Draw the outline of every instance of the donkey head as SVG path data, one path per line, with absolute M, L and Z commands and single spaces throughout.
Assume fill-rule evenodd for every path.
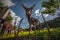
M 22 6 L 25 10 L 26 12 L 26 16 L 28 16 L 32 14 L 32 10 L 35 6 L 36 5 L 35 3 L 32 7 L 28 8 L 22 4 Z

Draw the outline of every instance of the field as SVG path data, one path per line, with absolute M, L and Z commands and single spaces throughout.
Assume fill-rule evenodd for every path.
M 37 35 L 36 33 L 37 37 L 36 36 L 37 40 L 60 40 L 60 28 L 52 28 L 50 29 L 51 33 L 52 34 L 49 34 L 47 29 L 39 30 L 41 31 L 36 30 L 36 31 Z M 33 40 L 35 37 L 35 32 L 33 31 L 32 30 L 29 38 L 29 32 L 27 31 L 22 31 L 20 32 L 19 32 L 18 36 L 17 34 L 18 38 L 20 38 L 22 40 L 28 40 L 28 38 L 31 40 Z M 16 38 L 15 37 L 13 33 L 6 35 L 5 33 L 3 37 L 0 37 L 1 40 L 12 39 Z

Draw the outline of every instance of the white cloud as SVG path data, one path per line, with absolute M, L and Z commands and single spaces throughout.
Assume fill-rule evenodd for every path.
M 12 17 L 13 18 L 12 22 L 13 26 L 15 22 L 15 18 L 17 17 L 16 21 L 16 25 L 18 28 L 19 22 L 21 19 L 22 18 L 18 16 L 10 9 L 11 14 L 10 14 Z
M 20 21 L 22 19 L 19 17 L 18 16 L 17 21 Z
M 16 26 L 20 25 L 19 24 L 19 21 L 22 19 L 18 16 L 13 17 L 14 18 L 13 21 L 13 25 L 15 21 L 15 18 L 17 17 L 16 22 Z
M 15 15 L 15 13 L 10 9 L 11 14 L 10 14 L 13 18 Z
M 37 16 L 41 16 L 41 12 L 39 12 L 40 10 L 41 9 L 37 9 L 35 12 L 36 17 Z M 47 17 L 49 15 L 47 14 L 43 14 L 44 17 Z M 45 9 L 44 7 L 43 10 Z
M 41 11 L 44 11 L 45 9 L 46 8 L 42 8 Z
M 57 17 L 58 17 L 57 14 L 57 13 L 53 16 L 54 15 L 44 14 L 43 15 L 46 21 L 48 20 L 52 20 Z M 35 12 L 36 17 L 40 17 L 40 21 L 43 22 L 42 15 L 41 17 L 41 12 L 38 12 L 41 10 L 37 9 Z M 46 9 L 44 8 L 40 11 L 44 11 Z
M 10 0 L 0 0 L 2 4 L 3 2 L 4 6 L 8 6 L 9 7 L 15 5 L 15 3 L 14 3 Z
M 44 17 L 50 16 L 47 14 L 43 14 Z
M 36 16 L 40 16 L 40 11 L 39 13 L 40 9 L 37 9 L 35 12 L 35 13 Z
M 38 9 L 34 12 L 37 14 L 39 13 L 40 9 Z

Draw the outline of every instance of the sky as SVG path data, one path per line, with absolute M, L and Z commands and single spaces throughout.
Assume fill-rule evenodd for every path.
M 12 22 L 13 26 L 15 22 L 15 18 L 17 17 L 16 24 L 15 26 L 19 27 L 18 26 L 21 19 L 19 16 L 17 16 L 10 8 L 10 13 L 12 14 L 10 14 L 13 19 Z
M 28 28 L 29 23 L 28 25 L 27 19 L 25 13 L 26 15 L 24 8 L 20 5 L 23 4 L 27 7 L 31 7 L 33 4 L 37 4 L 36 5 L 33 10 L 32 13 L 32 17 L 39 19 L 40 22 L 44 22 L 43 21 L 41 14 L 41 11 L 45 10 L 43 9 L 46 9 L 41 7 L 43 1 L 48 1 L 46 0 L 1 0 L 2 3 L 4 3 L 4 6 L 8 6 L 13 12 L 14 13 L 19 17 L 24 19 L 23 20 L 21 24 L 21 27 L 24 28 Z M 57 17 L 56 13 L 54 16 L 46 14 L 44 14 L 45 19 L 47 20 L 51 20 L 56 17 Z M 42 10 L 40 10 L 40 9 L 41 9 Z

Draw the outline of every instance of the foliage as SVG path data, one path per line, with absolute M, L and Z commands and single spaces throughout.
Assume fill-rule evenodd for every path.
M 52 20 L 47 21 L 47 22 L 51 29 L 52 28 L 60 27 L 60 17 L 58 17 Z M 43 23 L 42 22 L 42 27 L 45 28 L 47 26 Z
M 0 1 L 0 5 L 4 5 L 1 3 Z
M 42 13 L 49 14 L 54 14 L 55 13 L 57 8 L 59 7 L 58 0 L 47 0 L 49 1 L 45 1 L 42 3 L 42 7 L 46 8 L 45 9 Z
M 54 19 L 52 23 L 54 24 L 51 26 L 58 27 L 56 26 L 60 27 L 60 17 L 59 17 L 55 19 Z
M 40 29 L 40 33 L 37 29 L 37 40 L 60 40 L 60 27 L 58 28 L 52 28 L 50 29 L 51 33 L 51 35 L 49 35 L 47 29 L 41 30 Z M 20 33 L 19 31 L 18 37 L 22 39 L 20 40 L 24 39 L 22 40 L 28 40 L 28 38 L 29 32 L 27 31 L 23 32 L 22 30 Z M 4 34 L 5 36 L 3 36 L 3 38 L 1 36 L 0 39 L 2 38 L 3 39 L 6 38 L 4 39 L 11 38 L 9 39 L 13 38 L 12 39 L 14 38 L 14 34 L 10 33 L 12 34 L 7 35 L 6 37 L 6 34 Z M 33 40 L 35 36 L 35 32 L 33 31 L 32 30 L 30 37 L 31 40 Z M 9 35 L 10 35 L 10 36 L 9 37 Z
M 5 11 L 8 7 L 6 6 L 3 7 L 3 5 L 0 1 L 0 17 L 2 17 L 3 16 Z M 12 19 L 12 18 L 10 14 L 10 11 L 8 15 L 6 18 L 10 23 Z
M 6 20 L 9 20 L 7 21 L 12 22 L 12 18 L 13 19 L 9 13 L 8 16 L 7 15 Z

